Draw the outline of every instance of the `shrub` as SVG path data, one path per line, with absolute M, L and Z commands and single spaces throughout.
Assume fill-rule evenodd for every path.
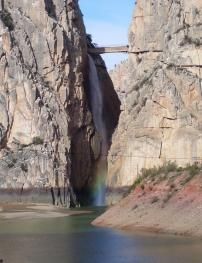
M 190 176 L 192 177 L 198 174 L 200 170 L 200 168 L 198 164 L 196 163 L 195 163 L 192 165 L 188 164 L 185 168 L 185 170 L 189 172 Z
M 27 164 L 23 163 L 22 163 L 20 167 L 22 171 L 27 172 L 28 172 L 28 168 Z
M 9 159 L 9 161 L 7 165 L 8 165 L 8 168 L 13 168 L 17 162 L 17 159 L 16 158 L 13 158 Z
M 188 164 L 184 169 L 184 171 L 187 171 L 189 175 L 188 175 L 182 183 L 182 185 L 184 185 L 188 183 L 195 175 L 199 174 L 199 173 L 201 169 L 201 164 L 200 166 L 196 163 L 192 165 Z
M 91 41 L 92 43 L 92 35 L 90 34 L 86 34 L 87 41 L 88 39 L 90 43 Z
M 143 181 L 144 177 L 143 176 L 139 176 L 134 182 L 130 188 L 130 191 L 134 189 Z
M 41 138 L 37 136 L 38 137 L 34 137 L 33 140 L 33 144 L 38 145 L 45 143 L 43 142 L 45 141 Z
M 170 161 L 165 163 L 157 169 L 157 174 L 166 174 L 166 175 L 171 172 L 177 171 L 177 166 L 175 162 L 170 162 Z
M 166 175 L 167 175 L 172 172 L 179 172 L 188 171 L 189 175 L 185 180 L 183 183 L 184 184 L 191 180 L 192 178 L 200 172 L 201 167 L 202 166 L 196 163 L 192 165 L 190 165 L 190 164 L 185 167 L 178 167 L 176 163 L 174 162 L 169 162 L 171 161 L 164 163 L 163 165 L 159 167 L 155 167 L 147 169 L 143 168 L 141 171 L 141 173 L 138 177 L 134 182 L 130 189 L 130 191 L 135 189 L 139 184 L 143 191 L 144 190 L 144 186 L 143 181 L 147 178 L 148 178 L 153 182 L 155 181 L 155 177 L 156 178 L 164 179 Z M 170 187 L 172 188 L 170 189 L 174 189 L 175 187 L 174 183 L 171 183 Z M 159 175 L 163 175 L 164 176 L 159 176 Z
M 8 168 L 13 168 L 14 167 L 14 163 L 13 162 L 9 162 L 11 163 L 8 163 Z
M 146 169 L 144 168 L 141 170 L 141 174 L 135 181 L 131 187 L 131 190 L 135 189 L 137 186 L 141 184 L 144 179 L 149 178 L 153 181 L 155 180 L 155 177 L 161 174 L 166 174 L 166 175 L 171 172 L 177 171 L 177 166 L 175 162 L 170 162 L 170 161 L 166 163 L 159 167 L 155 167 Z

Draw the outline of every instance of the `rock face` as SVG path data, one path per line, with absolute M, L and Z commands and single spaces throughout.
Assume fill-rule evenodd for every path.
M 92 140 L 95 141 L 95 130 L 86 93 L 87 85 L 87 70 L 88 64 L 86 34 L 77 0 L 35 0 L 31 1 L 23 0 L 0 0 L 0 10 L 0 111 L 0 191 L 7 198 L 7 193 L 15 193 L 19 198 L 26 192 L 33 202 L 36 196 L 43 195 L 45 199 L 58 203 L 67 203 L 67 191 L 69 187 L 69 181 L 75 190 L 80 190 L 88 185 L 93 167 L 94 158 L 92 148 Z M 17 198 L 10 195 L 12 200 Z
M 109 165 L 109 171 L 107 185 L 113 187 L 131 185 L 142 169 L 160 165 L 168 161 L 175 161 L 179 166 L 184 166 L 188 163 L 202 162 L 202 80 L 201 76 L 202 64 L 202 2 L 198 0 L 189 1 L 183 0 L 171 0 L 167 1 L 157 0 L 138 0 L 131 24 L 129 38 L 130 52 L 128 61 L 116 68 L 111 74 L 114 85 L 119 94 L 122 103 L 119 124 L 113 137 L 113 143 L 108 157 Z

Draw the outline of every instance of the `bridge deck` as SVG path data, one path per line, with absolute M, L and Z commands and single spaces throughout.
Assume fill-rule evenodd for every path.
M 88 51 L 90 54 L 97 54 L 112 53 L 128 53 L 128 46 L 118 46 L 116 47 L 101 47 L 89 48 Z

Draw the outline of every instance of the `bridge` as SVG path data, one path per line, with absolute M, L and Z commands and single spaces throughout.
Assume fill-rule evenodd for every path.
M 88 48 L 88 53 L 91 54 L 97 54 L 112 53 L 128 53 L 129 51 L 129 47 L 128 45 L 126 46 L 113 46 L 109 47 L 111 46 L 105 47 L 96 47 Z
M 155 49 L 149 50 L 130 50 L 128 45 L 123 45 L 121 46 L 113 46 L 99 47 L 97 46 L 93 47 L 89 47 L 88 49 L 88 53 L 94 55 L 92 54 L 97 55 L 107 53 L 127 53 L 140 54 L 153 52 L 154 53 L 160 53 L 164 51 L 162 50 Z

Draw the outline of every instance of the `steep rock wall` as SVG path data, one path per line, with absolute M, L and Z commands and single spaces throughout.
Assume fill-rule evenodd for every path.
M 202 81 L 201 77 L 202 63 L 202 1 L 171 0 L 167 1 L 153 0 L 138 0 L 131 24 L 129 36 L 130 52 L 128 61 L 116 68 L 111 74 L 114 85 L 119 94 L 122 103 L 119 124 L 113 137 L 113 143 L 108 157 L 109 167 L 107 185 L 113 187 L 123 186 L 132 184 L 142 168 L 147 168 L 160 165 L 164 162 L 171 161 L 176 161 L 178 165 L 184 166 L 188 163 L 201 162 L 202 158 L 202 138 L 201 133 L 202 121 L 201 116 L 202 94 Z
M 83 82 L 85 73 L 84 68 L 87 62 L 86 57 L 85 31 L 77 1 L 44 1 L 40 0 L 28 1 L 2 1 L 1 19 L 0 24 L 1 43 L 0 47 L 1 67 L 0 71 L 1 79 L 0 95 L 1 94 L 0 112 L 1 128 L 1 175 L 0 186 L 6 193 L 8 189 L 19 191 L 33 191 L 37 189 L 47 192 L 51 187 L 54 195 L 54 188 L 63 190 L 68 186 L 71 169 L 71 139 L 80 128 L 84 126 L 82 134 L 84 140 L 88 142 L 91 119 L 85 98 Z M 86 169 L 83 173 L 88 173 L 91 164 L 88 144 L 86 156 Z M 80 174 L 82 178 L 87 174 Z
M 78 192 L 90 184 L 94 162 L 93 143 L 96 139 L 96 134 L 86 94 L 88 87 L 88 71 L 87 46 L 85 29 L 77 0 L 35 0 L 31 1 L 23 0 L 0 0 L 0 7 L 0 140 L 0 188 L 1 200 L 12 200 L 51 201 L 55 203 L 68 203 L 69 192 L 73 193 L 72 187 Z

